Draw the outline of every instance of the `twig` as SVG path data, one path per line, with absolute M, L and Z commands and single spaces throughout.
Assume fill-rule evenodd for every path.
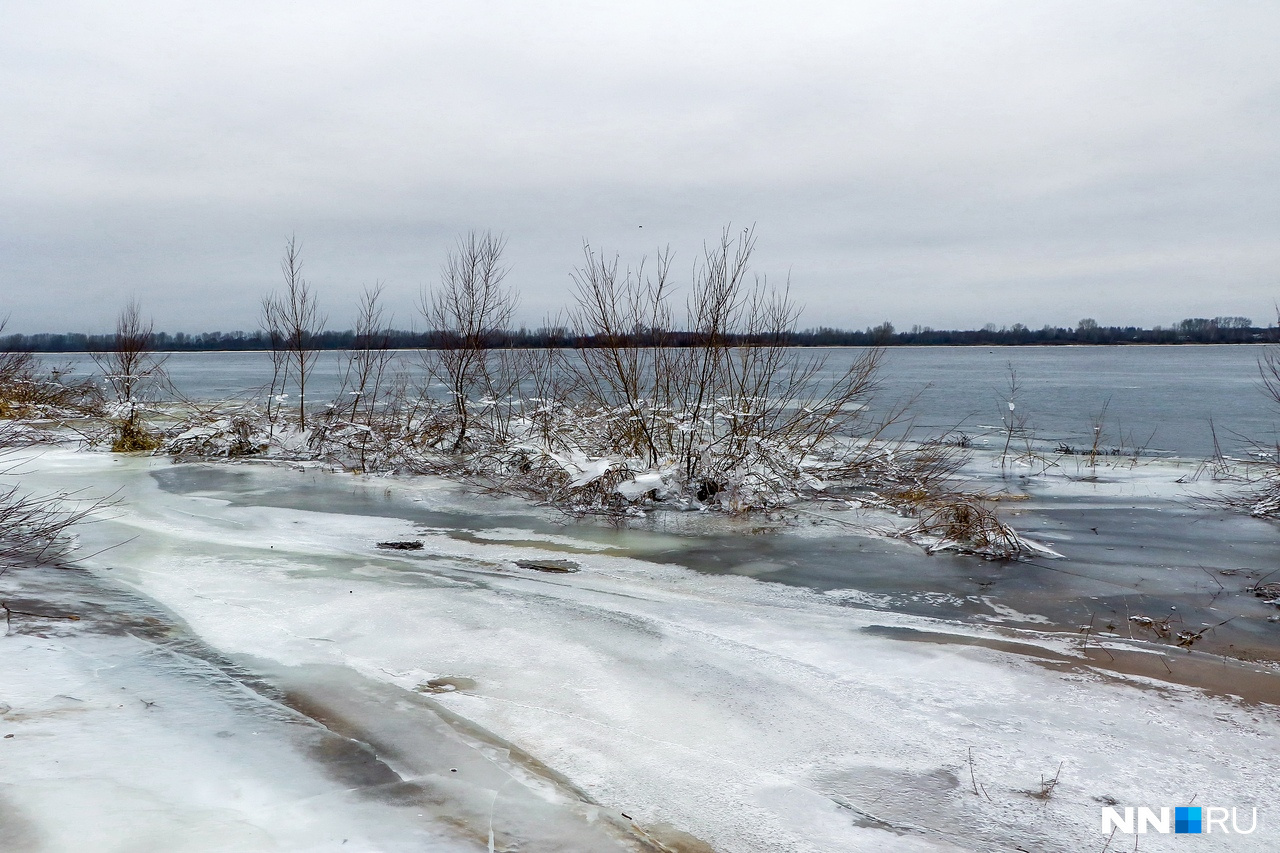
M 11 630 L 11 620 L 13 615 L 18 615 L 36 618 L 51 619 L 65 619 L 69 621 L 78 621 L 82 618 L 76 614 L 45 614 L 19 610 L 10 607 L 8 601 L 0 601 L 0 609 L 5 610 L 6 628 L 6 637 Z
M 968 747 L 968 763 L 971 775 L 971 782 L 974 794 L 978 795 L 980 786 L 976 779 L 976 775 L 974 769 L 974 765 L 972 747 Z M 991 803 L 991 799 L 986 791 L 985 786 L 981 786 L 981 794 Z

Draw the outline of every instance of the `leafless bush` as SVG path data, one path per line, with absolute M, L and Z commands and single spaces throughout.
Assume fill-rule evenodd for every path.
M 1248 441 L 1249 461 L 1234 464 L 1224 456 L 1219 445 L 1217 433 L 1212 424 L 1214 443 L 1214 457 L 1201 467 L 1191 479 L 1196 479 L 1207 470 L 1215 481 L 1234 480 L 1243 481 L 1243 486 L 1234 492 L 1216 494 L 1209 502 L 1239 512 L 1245 512 L 1257 518 L 1280 518 L 1280 440 L 1272 442 Z M 1274 347 L 1267 347 L 1258 362 L 1263 391 L 1275 407 L 1280 408 L 1280 350 Z
M 76 547 L 75 539 L 67 533 L 68 528 L 110 504 L 106 501 L 76 500 L 74 496 L 64 494 L 32 495 L 21 492 L 17 486 L 0 487 L 0 564 L 27 563 L 54 563 L 66 559 Z
M 303 266 L 301 247 L 293 236 L 286 243 L 280 265 L 285 281 L 284 294 L 272 294 L 262 300 L 259 323 L 270 341 L 273 372 L 268 397 L 268 417 L 274 424 L 275 402 L 279 400 L 277 387 L 281 396 L 291 378 L 298 394 L 297 412 L 299 428 L 306 428 L 306 387 L 319 354 L 314 348 L 314 340 L 323 330 L 327 319 L 320 312 L 316 296 L 302 274 Z
M 1221 492 L 1203 499 L 1209 504 L 1248 514 L 1256 518 L 1280 518 L 1280 449 L 1256 445 L 1251 459 L 1223 467 L 1229 473 L 1223 474 L 1215 473 L 1214 481 L 1235 481 L 1238 485 L 1235 490 Z
M 1006 365 L 1007 388 L 1001 398 L 1000 415 L 1003 426 L 1004 441 L 1000 456 L 1001 476 L 1006 477 L 1016 469 L 1022 476 L 1035 476 L 1045 473 L 1059 464 L 1057 460 L 1038 450 L 1036 446 L 1036 433 L 1021 399 L 1023 391 L 1023 385 L 1012 362 Z M 1063 443 L 1058 446 L 1058 455 L 1072 452 Z
M 575 305 L 568 319 L 582 345 L 576 350 L 515 351 L 501 347 L 519 297 L 505 284 L 504 239 L 487 232 L 462 236 L 446 258 L 439 287 L 423 295 L 418 306 L 439 346 L 423 355 L 424 367 L 445 394 L 410 386 L 391 370 L 377 286 L 366 292 L 357 323 L 358 347 L 348 355 L 342 394 L 311 429 L 309 452 L 360 471 L 402 469 L 440 473 L 502 492 L 522 494 L 573 511 L 635 512 L 653 502 L 738 512 L 790 503 L 800 497 L 859 489 L 886 506 L 915 508 L 947 491 L 966 453 L 953 445 L 920 446 L 883 437 L 903 409 L 877 421 L 866 416 L 884 352 L 878 348 L 857 351 L 846 366 L 833 370 L 825 353 L 789 346 L 800 311 L 788 292 L 749 272 L 755 237 L 748 228 L 704 247 L 682 307 L 671 284 L 671 255 L 663 252 L 650 276 L 644 268 L 620 273 L 619 264 L 584 247 L 584 263 L 574 274 Z M 290 335 L 282 299 L 264 302 L 264 326 L 287 354 Z M 299 356 L 277 360 L 275 389 L 306 367 Z M 290 242 L 283 265 L 287 281 L 299 280 L 296 248 Z M 199 443 L 208 429 L 187 436 Z
M 288 376 L 288 355 L 284 346 L 285 337 L 279 299 L 276 293 L 262 297 L 259 310 L 259 328 L 268 340 L 271 366 L 271 378 L 265 390 L 265 410 L 270 432 L 273 437 L 277 410 L 281 407 Z
M 339 395 L 351 397 L 349 410 L 340 403 L 334 407 L 348 413 L 346 418 L 353 422 L 368 422 L 387 390 L 388 372 L 394 355 L 391 351 L 388 325 L 384 318 L 384 309 L 380 301 L 384 285 L 380 283 L 364 289 L 361 297 L 355 329 L 355 341 L 352 349 L 348 351 L 343 378 Z
M 484 347 L 514 307 L 514 295 L 501 287 L 500 242 L 473 236 L 462 241 L 446 266 L 445 285 L 423 308 L 434 327 L 450 330 L 449 342 L 431 364 L 449 392 L 452 447 L 444 472 L 505 492 L 521 493 L 576 511 L 630 512 L 653 501 L 738 511 L 775 506 L 832 489 L 881 489 L 889 502 L 910 491 L 935 495 L 964 459 L 962 448 L 920 447 L 881 438 L 901 410 L 875 422 L 864 414 L 875 388 L 883 350 L 874 348 L 858 352 L 847 367 L 832 370 L 825 354 L 788 346 L 800 311 L 788 294 L 749 272 L 755 237 L 749 228 L 705 247 L 680 313 L 671 281 L 671 255 L 661 253 L 653 270 L 620 271 L 619 262 L 584 248 L 584 263 L 574 274 L 575 305 L 569 317 L 582 346 L 574 352 L 486 353 Z
M 912 444 L 904 440 L 888 441 L 876 438 L 861 444 L 852 463 L 838 472 L 838 479 L 856 484 L 861 482 L 870 493 L 871 503 L 912 516 L 948 497 L 961 498 L 966 496 L 961 470 L 970 458 L 969 449 L 945 442 L 927 442 Z
M 1001 471 L 1003 476 L 1009 461 L 1009 453 L 1012 442 L 1015 437 L 1024 438 L 1030 446 L 1030 430 L 1027 417 L 1024 412 L 1017 410 L 1017 400 L 1021 392 L 1021 387 L 1014 364 L 1009 363 L 1007 367 L 1009 383 L 1007 395 L 1007 412 L 1001 414 L 1001 418 L 1005 428 L 1005 441 L 1001 456 Z
M 419 308 L 440 346 L 421 354 L 428 375 L 447 390 L 444 402 L 429 388 L 412 388 L 404 374 L 395 370 L 396 354 L 390 349 L 387 317 L 381 303 L 382 285 L 365 289 L 355 324 L 355 345 L 346 356 L 338 398 L 310 422 L 305 447 L 283 448 L 291 454 L 306 453 L 358 471 L 403 469 L 457 475 L 470 473 L 509 437 L 510 420 L 527 405 L 519 396 L 521 378 L 541 357 L 493 348 L 511 320 L 517 296 L 502 284 L 506 271 L 502 258 L 505 241 L 492 233 L 473 233 L 460 238 L 445 260 L 439 287 L 422 296 Z M 305 395 L 305 377 L 315 353 L 306 354 L 297 342 L 308 338 L 306 317 L 314 315 L 314 301 L 301 278 L 297 248 L 291 241 L 282 264 L 291 291 L 284 297 L 270 297 L 263 302 L 262 325 L 277 348 L 273 361 L 272 393 L 292 381 Z M 274 413 L 268 400 L 269 440 L 273 440 Z
M 322 455 L 337 455 L 357 471 L 367 471 L 381 466 L 377 461 L 394 441 L 400 429 L 398 382 L 390 372 L 395 356 L 390 348 L 388 327 L 381 302 L 382 284 L 364 289 L 359 306 L 355 327 L 355 342 L 346 357 L 338 396 L 315 425 L 310 444 Z
M 62 493 L 35 495 L 22 492 L 17 485 L 0 484 L 0 574 L 13 564 L 52 563 L 65 559 L 76 547 L 75 539 L 66 533 L 69 527 L 111 504 L 108 500 L 79 499 L 74 495 Z M 28 444 L 28 431 L 20 424 L 0 422 L 0 458 Z M 14 467 L 0 470 L 0 476 L 14 474 Z
M 832 375 L 825 353 L 803 353 L 787 346 L 800 311 L 785 287 L 779 290 L 749 271 L 756 238 L 750 229 L 735 234 L 726 229 L 718 241 L 705 246 L 682 312 L 676 313 L 670 253 L 659 254 L 652 276 L 641 267 L 619 272 L 619 262 L 585 248 L 584 264 L 575 272 L 573 323 L 578 334 L 595 342 L 569 364 L 579 416 L 593 422 L 596 439 L 582 448 L 591 456 L 611 456 L 627 467 L 664 473 L 664 490 L 734 511 L 769 505 L 801 491 L 821 488 L 824 473 L 844 473 L 862 454 L 857 440 L 865 437 L 865 406 L 876 387 L 882 349 L 863 350 L 849 367 Z
M 490 232 L 472 232 L 458 239 L 443 265 L 440 285 L 420 298 L 419 310 L 431 330 L 439 336 L 438 348 L 423 353 L 428 374 L 444 386 L 453 415 L 453 452 L 466 450 L 477 429 L 487 429 L 503 439 L 511 416 L 511 397 L 519 388 L 519 360 L 508 350 L 493 350 L 497 335 L 508 328 L 519 299 L 513 290 L 503 285 L 508 270 L 503 260 L 506 239 Z
M 147 424 L 144 415 L 144 407 L 154 393 L 169 383 L 163 367 L 165 358 L 156 356 L 152 351 L 153 326 L 150 320 L 143 320 L 139 303 L 132 298 L 118 314 L 112 349 L 92 356 L 115 399 L 108 416 L 114 431 L 112 450 L 116 452 L 148 451 L 156 449 L 160 443 Z
M 1264 391 L 1273 402 L 1280 406 L 1280 352 L 1274 347 L 1269 347 L 1264 350 L 1261 358 L 1258 363 L 1259 371 Z

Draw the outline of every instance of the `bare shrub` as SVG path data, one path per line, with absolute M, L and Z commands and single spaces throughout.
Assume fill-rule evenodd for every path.
M 429 302 L 433 327 L 450 329 L 446 344 L 430 364 L 448 389 L 449 457 L 433 469 L 502 492 L 523 494 L 575 512 L 634 512 L 654 503 L 742 512 L 842 490 L 880 490 L 870 501 L 895 508 L 938 494 L 964 461 L 965 450 L 951 446 L 914 446 L 902 440 L 882 441 L 886 429 L 904 413 L 900 407 L 878 421 L 866 417 L 884 351 L 876 347 L 856 352 L 847 366 L 833 370 L 826 353 L 789 346 L 800 311 L 788 293 L 749 272 L 755 237 L 749 228 L 704 247 L 682 307 L 671 283 L 671 254 L 661 253 L 652 271 L 620 269 L 619 261 L 584 247 L 584 263 L 574 274 L 574 306 L 569 316 L 578 349 L 485 353 L 514 307 L 514 296 L 501 288 L 500 243 L 473 236 L 462 241 L 446 266 L 445 285 Z
M 1264 392 L 1275 404 L 1280 405 L 1280 352 L 1274 347 L 1268 347 L 1264 351 L 1258 365 Z
M 576 399 L 594 425 L 596 439 L 586 446 L 589 455 L 618 457 L 621 468 L 663 472 L 665 491 L 734 511 L 775 504 L 799 492 L 823 488 L 822 475 L 834 471 L 846 476 L 863 453 L 865 406 L 876 387 L 882 349 L 864 349 L 845 370 L 831 372 L 826 353 L 802 353 L 787 346 L 800 310 L 785 287 L 779 290 L 749 271 L 756 240 L 751 228 L 735 234 L 726 229 L 719 240 L 705 247 L 680 316 L 674 306 L 670 253 L 659 254 L 652 277 L 642 267 L 619 273 L 619 262 L 584 249 L 584 263 L 574 275 L 575 307 L 571 315 L 577 334 L 592 341 L 571 364 Z
M 136 299 L 131 299 L 118 315 L 111 351 L 91 354 L 115 400 L 107 415 L 113 429 L 112 450 L 116 452 L 150 451 L 160 446 L 160 440 L 146 423 L 144 407 L 154 394 L 169 383 L 163 367 L 165 359 L 152 353 L 153 323 L 143 319 L 140 306 Z
M 1001 474 L 1005 474 L 1012 442 L 1015 437 L 1025 438 L 1029 448 L 1031 440 L 1027 416 L 1017 408 L 1017 401 L 1020 395 L 1022 387 L 1018 379 L 1016 370 L 1011 362 L 1007 366 L 1008 379 L 1007 404 L 1007 412 L 1001 414 L 1001 419 L 1004 424 L 1005 440 L 1001 456 Z
M 110 504 L 106 501 L 76 501 L 73 496 L 62 494 L 32 495 L 21 492 L 17 486 L 0 487 L 0 564 L 25 563 L 55 563 L 66 559 L 75 549 L 77 541 L 66 532 L 68 528 Z
M 348 351 L 339 396 L 351 397 L 349 409 L 339 401 L 334 407 L 343 412 L 349 421 L 368 424 L 388 390 L 388 371 L 394 355 L 390 349 L 389 325 L 384 316 L 385 310 L 380 301 L 384 285 L 380 283 L 364 289 L 360 300 L 355 328 L 355 339 L 352 349 Z
M 476 430 L 484 428 L 503 437 L 511 414 L 510 398 L 519 386 L 518 362 L 509 351 L 495 350 L 499 335 L 509 327 L 519 296 L 503 283 L 508 271 L 503 259 L 506 243 L 503 236 L 473 231 L 458 239 L 442 267 L 440 285 L 420 298 L 419 309 L 430 329 L 437 334 L 437 348 L 423 353 L 428 374 L 444 386 L 453 418 L 453 452 L 467 450 Z
M 306 428 L 306 394 L 307 384 L 318 356 L 313 340 L 323 331 L 327 319 L 320 312 L 316 296 L 303 276 L 303 263 L 300 245 L 292 235 L 286 243 L 280 265 L 285 281 L 283 294 L 272 293 L 261 302 L 260 325 L 270 341 L 273 372 L 268 397 L 268 418 L 275 414 L 272 405 L 279 387 L 281 395 L 291 378 L 298 394 L 297 417 L 299 428 Z
M 578 348 L 516 351 L 503 346 L 519 297 L 505 282 L 504 238 L 485 231 L 461 236 L 446 258 L 438 287 L 420 297 L 419 310 L 434 337 L 435 348 L 422 354 L 424 368 L 444 394 L 410 386 L 404 376 L 392 373 L 378 286 L 366 291 L 356 325 L 357 346 L 347 356 L 341 395 L 313 425 L 307 452 L 359 471 L 399 469 L 439 473 L 495 491 L 524 495 L 575 512 L 636 513 L 653 504 L 738 512 L 781 506 L 801 498 L 857 492 L 874 504 L 913 515 L 950 490 L 968 451 L 952 442 L 921 446 L 884 436 L 906 409 L 898 406 L 879 420 L 867 416 L 884 351 L 878 347 L 854 351 L 845 365 L 833 367 L 826 352 L 790 346 L 800 311 L 789 292 L 750 272 L 755 233 L 726 231 L 704 249 L 682 298 L 671 284 L 671 254 L 661 253 L 653 270 L 621 271 L 619 263 L 584 246 L 584 262 L 573 274 L 574 307 L 554 338 L 577 340 Z M 283 298 L 264 301 L 263 324 L 282 352 L 271 388 L 282 387 L 306 366 L 288 341 L 292 339 Z M 296 247 L 290 242 L 283 265 L 288 281 L 300 280 Z M 188 446 L 202 448 L 210 429 L 187 434 Z M 228 448 L 224 423 L 213 447 Z
M 389 325 L 381 302 L 382 284 L 364 289 L 360 302 L 354 330 L 355 342 L 345 357 L 337 399 L 328 406 L 324 416 L 314 422 L 310 445 L 318 454 L 360 472 L 390 469 L 403 461 L 404 450 L 412 445 L 405 411 L 407 380 L 393 370 L 397 356 L 390 348 Z
M 0 484 L 0 575 L 12 565 L 54 563 L 66 559 L 76 547 L 76 540 L 67 533 L 68 528 L 111 504 L 104 499 L 77 499 L 75 495 L 63 493 L 36 495 L 25 493 L 16 485 Z M 31 443 L 30 432 L 21 425 L 9 421 L 0 423 L 0 458 Z M 12 466 L 0 471 L 0 476 L 16 473 Z
M 271 364 L 271 378 L 265 392 L 265 409 L 270 432 L 273 437 L 277 410 L 281 406 L 287 381 L 289 360 L 284 344 L 285 338 L 280 300 L 274 292 L 262 298 L 259 311 L 259 328 L 266 337 L 269 345 L 268 351 Z
M 1248 447 L 1250 459 L 1247 463 L 1233 463 L 1223 454 L 1219 445 L 1217 432 L 1210 423 L 1214 441 L 1214 456 L 1201 467 L 1191 479 L 1196 479 L 1207 469 L 1215 481 L 1242 480 L 1244 485 L 1236 491 L 1209 498 L 1209 502 L 1259 518 L 1280 518 L 1280 439 L 1272 442 L 1250 441 Z M 1258 361 L 1258 365 L 1263 391 L 1275 407 L 1280 408 L 1280 350 L 1274 347 L 1267 347 Z
M 970 450 L 950 442 L 934 440 L 912 445 L 905 440 L 885 441 L 876 432 L 872 439 L 861 444 L 856 455 L 843 469 L 838 469 L 839 478 L 849 482 L 864 483 L 871 501 L 904 514 L 913 515 L 947 497 L 964 498 L 961 470 L 970 458 Z

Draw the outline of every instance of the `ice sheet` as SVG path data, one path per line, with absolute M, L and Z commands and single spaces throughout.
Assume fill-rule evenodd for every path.
M 191 662 L 137 638 L 86 635 L 46 637 L 16 634 L 0 639 L 0 706 L 9 708 L 0 718 L 0 846 L 7 851 L 346 851 L 353 850 L 460 851 L 482 849 L 479 844 L 452 837 L 421 818 L 421 810 L 394 806 L 366 796 L 354 779 L 331 775 L 306 752 L 338 740 L 283 709 L 275 709 L 223 679 L 212 678 Z
M 1280 785 L 1269 772 L 1280 724 L 1274 708 L 1209 697 L 1195 690 L 1096 672 L 1071 642 L 1024 632 L 1019 641 L 1044 651 L 1043 659 L 973 643 L 972 638 L 1008 639 L 1009 631 L 855 607 L 857 595 L 829 596 L 736 576 L 715 577 L 584 546 L 574 557 L 583 570 L 566 576 L 517 568 L 513 561 L 547 556 L 539 543 L 503 534 L 487 541 L 393 518 L 226 504 L 162 492 L 145 473 L 156 461 L 54 453 L 33 463 L 33 482 L 123 489 L 129 504 L 86 536 L 87 546 L 137 537 L 92 561 L 97 570 L 121 576 L 181 615 L 203 639 L 222 651 L 296 667 L 336 666 L 412 691 L 449 677 L 467 685 L 432 700 L 527 751 L 604 807 L 644 825 L 672 824 L 726 851 L 1032 850 L 1073 851 L 1102 848 L 1098 817 L 1104 798 L 1139 807 L 1198 803 L 1261 808 L 1255 836 L 1204 836 L 1197 842 L 1208 849 L 1271 850 L 1280 841 L 1280 812 L 1271 813 Z M 377 540 L 421 538 L 424 551 L 393 555 L 374 549 Z M 1062 766 L 1060 781 L 1047 801 L 1030 796 Z M 1142 850 L 1174 849 L 1174 837 L 1144 836 Z M 245 481 L 247 495 L 257 479 L 288 479 L 289 471 L 259 471 Z M 893 630 L 928 633 L 929 642 L 905 640 Z

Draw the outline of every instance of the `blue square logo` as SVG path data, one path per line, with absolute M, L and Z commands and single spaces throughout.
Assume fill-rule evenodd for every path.
M 1197 834 L 1202 832 L 1202 807 L 1175 807 L 1175 834 Z

